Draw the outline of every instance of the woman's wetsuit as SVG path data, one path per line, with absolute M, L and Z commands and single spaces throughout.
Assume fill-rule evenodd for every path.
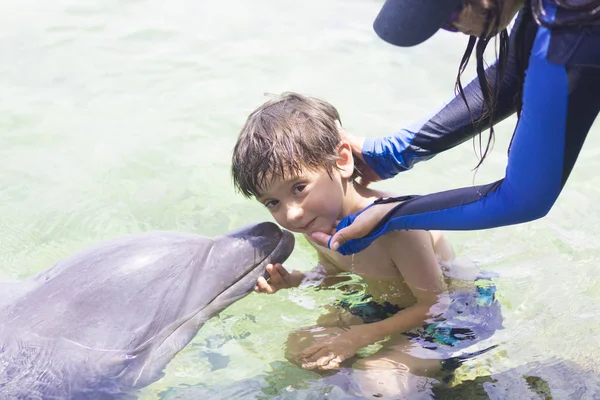
M 411 196 L 388 213 L 366 237 L 351 240 L 338 248 L 341 254 L 351 254 L 366 248 L 374 239 L 388 231 L 404 229 L 476 230 L 526 222 L 546 215 L 559 195 L 571 171 L 588 132 L 600 109 L 600 24 L 566 28 L 549 28 L 537 25 L 529 13 L 525 17 L 522 10 L 512 30 L 506 69 L 499 91 L 494 121 L 498 122 L 517 111 L 515 98 L 521 83 L 515 56 L 515 35 L 522 23 L 526 25 L 521 41 L 528 59 L 522 90 L 522 107 L 509 152 L 505 178 L 491 184 L 469 187 L 422 196 Z M 467 140 L 489 126 L 489 119 L 483 119 L 476 128 L 471 122 L 472 118 L 462 99 L 458 96 L 426 122 L 384 138 L 367 139 L 363 147 L 363 155 L 368 165 L 382 178 L 389 178 L 412 167 L 416 162 L 426 160 Z M 478 81 L 474 80 L 464 90 L 475 121 L 481 116 L 484 106 Z M 570 11 L 546 5 L 546 20 L 551 22 L 570 17 Z M 337 230 L 350 224 L 358 214 L 353 214 L 341 221 Z M 496 70 L 495 63 L 485 72 L 493 83 Z

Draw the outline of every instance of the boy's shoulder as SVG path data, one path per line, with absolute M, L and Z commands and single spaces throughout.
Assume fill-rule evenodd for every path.
M 392 250 L 399 250 L 397 249 L 409 250 L 414 249 L 411 247 L 417 245 L 422 246 L 431 243 L 431 235 L 429 231 L 419 230 L 398 230 L 387 232 L 376 240 L 385 248 Z
M 381 245 L 390 255 L 394 260 L 404 256 L 409 257 L 426 257 L 435 256 L 439 261 L 446 262 L 451 262 L 455 257 L 454 250 L 451 244 L 441 231 L 407 230 L 402 231 L 393 231 L 379 237 Z
M 432 243 L 432 236 L 429 231 L 419 230 L 396 230 L 394 231 L 388 231 L 376 239 L 384 248 L 392 250 L 412 245 L 426 245 Z M 390 192 L 377 190 L 375 194 L 381 198 L 398 198 L 398 195 Z M 402 203 L 401 200 L 398 204 Z

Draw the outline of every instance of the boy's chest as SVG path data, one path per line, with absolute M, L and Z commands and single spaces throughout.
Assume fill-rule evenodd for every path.
M 376 242 L 366 249 L 353 255 L 345 256 L 324 247 L 318 248 L 334 266 L 343 271 L 354 273 L 358 275 L 380 278 L 393 278 L 402 277 L 397 267 L 392 261 L 387 252 Z

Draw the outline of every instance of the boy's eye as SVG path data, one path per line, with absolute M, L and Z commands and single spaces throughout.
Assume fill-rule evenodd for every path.
M 276 206 L 279 202 L 278 200 L 271 200 L 264 203 L 264 206 L 268 208 L 272 208 Z
M 307 185 L 305 184 L 299 184 L 294 187 L 293 192 L 294 194 L 298 194 L 304 191 Z

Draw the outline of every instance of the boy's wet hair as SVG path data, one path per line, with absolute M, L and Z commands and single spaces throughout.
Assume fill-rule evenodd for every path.
M 313 171 L 325 170 L 330 174 L 336 167 L 337 151 L 341 138 L 335 122 L 340 120 L 338 111 L 331 104 L 319 99 L 290 92 L 286 92 L 268 101 L 251 113 L 241 131 L 233 152 L 232 163 L 232 174 L 235 187 L 246 197 L 256 197 L 275 179 L 288 179 L 297 176 L 305 169 Z

